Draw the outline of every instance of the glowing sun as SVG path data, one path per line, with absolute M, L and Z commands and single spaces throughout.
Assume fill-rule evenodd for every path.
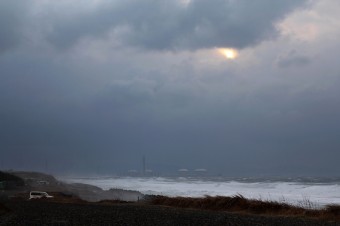
M 237 50 L 229 48 L 220 48 L 218 49 L 219 53 L 220 53 L 225 57 L 228 59 L 232 60 L 233 59 L 237 58 L 238 57 L 238 53 Z

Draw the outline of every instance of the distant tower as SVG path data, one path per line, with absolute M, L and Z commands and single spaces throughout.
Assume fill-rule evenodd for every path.
M 146 160 L 144 154 L 143 156 L 143 175 L 145 175 L 146 171 Z

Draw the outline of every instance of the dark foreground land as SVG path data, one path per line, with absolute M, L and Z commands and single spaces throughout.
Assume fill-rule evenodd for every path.
M 103 190 L 94 186 L 82 184 L 67 184 L 56 180 L 53 176 L 41 173 L 31 172 L 0 172 L 0 226 L 13 226 L 17 225 L 28 226 L 44 225 L 51 226 L 80 225 L 88 226 L 95 225 L 124 225 L 131 226 L 135 225 L 166 226 L 206 225 L 211 226 L 217 225 L 240 226 L 263 226 L 296 226 L 300 225 L 311 226 L 327 226 L 340 225 L 340 205 L 331 205 L 319 210 L 293 206 L 283 203 L 247 199 L 240 195 L 229 197 L 216 197 L 194 198 L 155 196 L 146 196 L 136 191 L 129 191 L 118 189 Z M 46 191 L 54 197 L 50 199 L 28 200 L 30 191 Z
M 242 226 L 253 225 L 259 226 L 261 225 L 278 226 L 282 225 L 286 226 L 303 225 L 309 226 L 328 225 L 340 225 L 340 222 L 323 221 L 299 217 L 290 217 L 249 215 L 206 210 L 187 209 L 172 207 L 168 207 L 139 203 L 86 203 L 63 203 L 46 200 L 33 201 L 23 200 L 8 200 L 0 203 L 0 226 L 25 225 L 25 226 L 36 225 L 51 225 L 55 226 L 74 225 L 148 225 L 156 226 L 176 225 L 207 225 L 211 226 L 218 225 Z

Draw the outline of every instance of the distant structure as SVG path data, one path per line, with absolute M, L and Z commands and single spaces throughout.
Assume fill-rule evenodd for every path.
M 138 175 L 138 171 L 133 169 L 129 169 L 131 170 L 128 170 L 128 175 L 131 176 L 137 176 Z
M 146 169 L 145 174 L 148 176 L 153 176 L 153 170 L 149 169 Z
M 207 170 L 203 168 L 199 168 L 194 170 L 195 171 L 195 175 L 198 176 L 202 176 L 206 175 L 207 171 Z
M 195 172 L 207 172 L 207 170 L 202 168 L 198 169 L 195 169 Z
M 143 156 L 143 161 L 142 159 L 143 163 L 143 172 L 142 172 L 144 176 L 146 173 L 146 160 L 144 154 Z
M 178 169 L 178 174 L 181 176 L 188 176 L 188 174 L 189 170 L 184 168 L 180 169 Z

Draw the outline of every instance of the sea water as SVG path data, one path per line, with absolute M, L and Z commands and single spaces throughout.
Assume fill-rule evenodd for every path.
M 234 179 L 218 178 L 163 177 L 71 177 L 65 178 L 59 178 L 68 183 L 83 183 L 97 186 L 105 190 L 114 188 L 139 191 L 144 194 L 153 195 L 163 195 L 173 197 L 177 196 L 188 197 L 221 196 L 228 196 L 241 195 L 247 198 L 254 199 L 258 199 L 266 201 L 277 201 L 300 206 L 317 208 L 329 204 L 340 204 L 340 180 L 300 179 L 289 180 L 285 179 L 256 179 L 238 178 Z

